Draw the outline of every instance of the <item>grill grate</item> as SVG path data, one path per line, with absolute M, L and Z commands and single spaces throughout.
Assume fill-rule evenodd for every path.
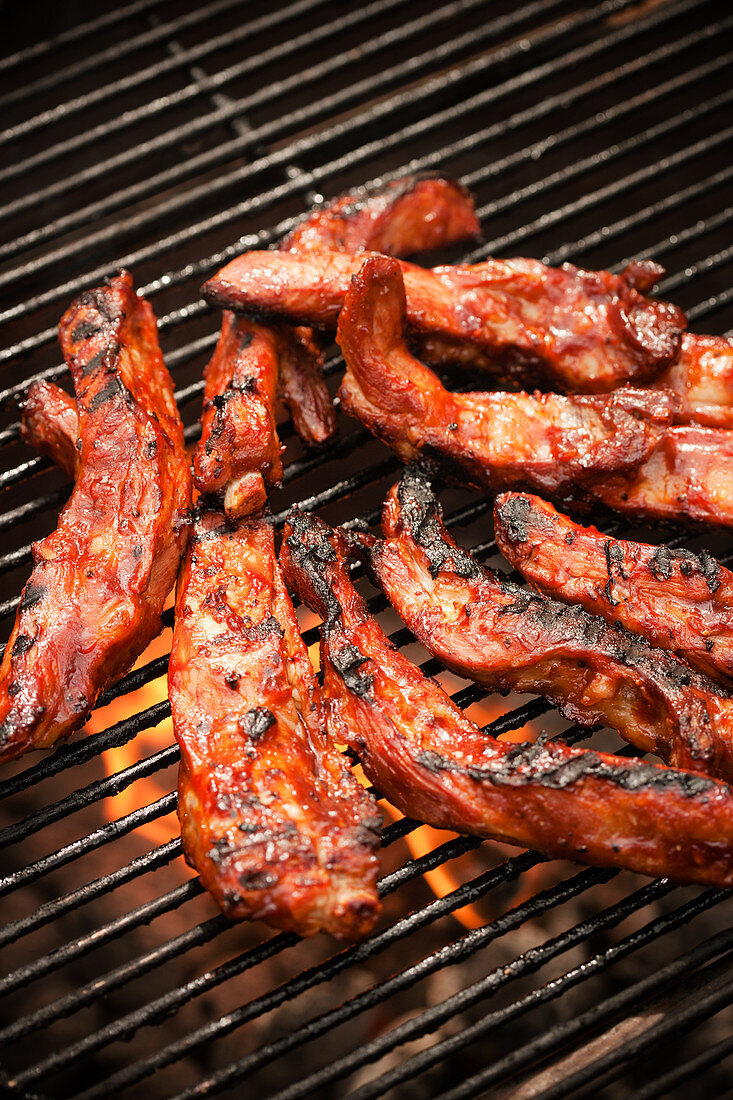
M 651 254 L 671 271 L 660 289 L 684 306 L 696 330 L 721 331 L 733 324 L 730 184 L 732 15 L 720 0 L 537 0 L 531 3 L 425 0 L 417 16 L 404 0 L 382 0 L 348 11 L 332 0 L 301 0 L 275 9 L 256 0 L 139 0 L 99 16 L 89 0 L 50 13 L 40 42 L 30 13 L 17 12 L 0 65 L 0 97 L 6 129 L 0 133 L 0 318 L 3 322 L 0 528 L 7 533 L 0 566 L 0 615 L 8 632 L 31 558 L 30 541 L 51 530 L 69 488 L 61 474 L 19 444 L 16 401 L 32 378 L 69 379 L 58 359 L 55 325 L 70 297 L 124 264 L 154 304 L 190 442 L 196 439 L 202 367 L 215 344 L 217 323 L 198 296 L 200 282 L 245 247 L 264 247 L 290 228 L 313 196 L 427 167 L 457 175 L 475 192 L 487 240 L 466 259 L 523 253 L 617 269 L 632 256 Z M 551 1096 L 684 1096 L 722 1093 L 730 1081 L 733 940 L 728 896 L 606 870 L 583 870 L 394 819 L 384 833 L 384 922 L 366 942 L 336 951 L 323 936 L 309 943 L 224 921 L 183 863 L 174 814 L 176 755 L 162 683 L 173 619 L 169 610 L 163 640 L 103 698 L 88 731 L 40 760 L 20 761 L 0 776 L 0 896 L 3 900 L 0 1054 L 9 1095 L 49 1097 L 152 1096 L 388 1097 Z M 280 522 L 293 500 L 338 522 L 372 521 L 399 464 L 363 430 L 343 419 L 340 441 L 326 453 L 304 455 L 289 423 L 281 425 L 288 467 L 272 506 Z M 536 700 L 497 700 L 451 677 L 444 680 L 459 703 L 496 736 L 540 725 L 575 742 L 587 737 Z M 487 501 L 456 492 L 446 502 L 449 522 L 486 562 L 495 555 Z M 370 606 L 431 675 L 440 672 L 373 594 Z M 724 561 L 733 559 L 733 541 L 721 538 L 715 547 Z M 326 368 L 334 388 L 342 365 L 334 352 Z M 424 876 L 450 874 L 435 897 Z

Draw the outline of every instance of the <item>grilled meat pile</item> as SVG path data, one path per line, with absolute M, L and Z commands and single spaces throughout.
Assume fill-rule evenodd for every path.
M 43 381 L 30 388 L 23 410 L 22 436 L 76 479 L 56 533 L 39 544 L 0 674 L 0 760 L 50 744 L 79 726 L 103 689 L 124 671 L 161 627 L 161 611 L 182 556 L 168 684 L 175 732 L 180 748 L 179 813 L 185 855 L 228 917 L 264 919 L 280 929 L 356 940 L 372 928 L 379 915 L 377 804 L 351 772 L 339 746 L 349 746 L 378 790 L 406 815 L 443 827 L 531 846 L 544 854 L 696 882 L 733 886 L 733 609 L 731 574 L 711 556 L 613 539 L 564 515 L 543 497 L 581 514 L 599 506 L 626 515 L 733 527 L 733 341 L 690 334 L 679 308 L 648 296 L 663 270 L 649 260 L 631 264 L 619 275 L 521 259 L 425 269 L 400 258 L 478 235 L 472 198 L 452 180 L 408 177 L 316 208 L 272 251 L 241 255 L 206 283 L 203 294 L 225 309 L 219 341 L 205 373 L 202 435 L 193 458 L 193 481 L 202 498 L 191 513 L 191 480 L 170 379 L 161 360 L 153 314 L 125 273 L 77 300 L 61 321 L 61 343 L 74 380 L 76 400 Z M 335 415 L 322 370 L 320 330 L 335 330 L 346 362 L 340 405 L 410 464 L 385 503 L 381 535 L 335 530 L 296 510 L 288 517 L 278 562 L 267 497 L 283 476 L 276 401 L 282 399 L 305 446 L 321 446 L 335 435 Z M 546 737 L 520 744 L 500 742 L 468 720 L 442 689 L 392 646 L 351 582 L 351 564 L 358 559 L 410 629 L 443 666 L 490 689 L 543 695 L 579 726 L 610 725 L 637 749 L 660 755 L 664 765 L 577 748 Z M 448 534 L 434 489 L 437 475 L 494 494 L 496 544 L 532 587 L 485 568 Z M 308 657 L 285 581 L 321 619 L 321 687 Z M 452 392 L 433 369 L 481 372 L 489 392 Z

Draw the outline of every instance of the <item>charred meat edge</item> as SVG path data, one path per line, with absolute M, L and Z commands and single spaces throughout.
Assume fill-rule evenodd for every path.
M 551 598 L 581 605 L 589 612 L 647 638 L 652 644 L 673 652 L 704 674 L 729 687 L 733 684 L 733 575 L 705 550 L 698 552 L 612 538 L 595 528 L 581 526 L 535 495 L 507 493 L 496 499 L 494 510 L 495 541 L 503 554 L 536 590 Z

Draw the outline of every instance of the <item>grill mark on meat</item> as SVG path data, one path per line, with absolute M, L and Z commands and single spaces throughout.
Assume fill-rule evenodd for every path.
M 242 715 L 238 720 L 238 727 L 244 736 L 255 743 L 261 739 L 264 735 L 277 721 L 272 711 L 266 707 L 258 706 Z
M 602 616 L 610 625 L 619 623 L 663 649 L 675 652 L 702 674 L 729 688 L 733 685 L 733 573 L 723 567 L 705 550 L 697 552 L 622 540 L 609 540 L 594 527 L 582 527 L 539 497 L 524 496 L 527 532 L 523 543 L 514 542 L 505 520 L 513 496 L 507 493 L 496 501 L 494 530 L 497 545 L 513 566 L 545 596 L 580 605 L 588 612 Z M 614 600 L 608 586 L 609 568 L 607 545 L 613 545 L 614 574 L 623 579 L 623 601 Z M 733 705 L 717 698 L 711 701 L 713 709 L 723 708 L 715 721 L 733 723 Z

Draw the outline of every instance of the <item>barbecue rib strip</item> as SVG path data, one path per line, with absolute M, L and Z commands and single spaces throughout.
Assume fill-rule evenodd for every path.
M 677 394 L 681 403 L 675 422 L 682 424 L 695 424 L 713 428 L 733 428 L 733 341 L 720 336 L 709 336 L 683 333 L 680 353 L 676 361 L 654 380 L 653 389 L 665 388 Z
M 101 692 L 124 672 L 160 630 L 163 602 L 175 580 L 186 532 L 191 493 L 189 467 L 171 381 L 159 349 L 155 317 L 149 304 L 135 293 L 130 275 L 122 272 L 107 285 L 80 295 L 60 322 L 60 342 L 74 382 L 78 409 L 79 465 L 74 491 L 53 534 L 33 545 L 34 570 L 26 586 L 0 671 L 0 760 L 12 759 L 32 747 L 48 747 L 81 725 Z
M 583 489 L 592 505 L 603 504 L 617 512 L 643 520 L 702 523 L 722 527 L 733 527 L 733 430 L 676 425 L 665 432 L 647 460 L 632 473 L 602 479 Z
M 335 410 L 322 373 L 322 352 L 311 329 L 280 324 L 266 327 L 251 320 L 237 320 L 226 310 L 215 354 L 206 369 L 202 436 L 194 460 L 194 480 L 201 492 L 221 498 L 231 520 L 262 509 L 268 487 L 279 485 L 282 477 L 281 450 L 275 422 L 275 403 L 278 391 L 290 411 L 296 432 L 307 446 L 322 446 L 336 434 Z M 407 254 L 477 235 L 479 228 L 471 198 L 457 183 L 437 178 L 406 177 L 367 195 L 363 192 L 350 193 L 312 212 L 280 246 L 280 250 L 307 250 L 317 247 L 319 240 L 333 248 L 361 251 L 372 248 Z
M 727 785 L 704 776 L 553 743 L 513 744 L 496 741 L 467 720 L 440 687 L 392 647 L 350 581 L 337 536 L 315 518 L 294 511 L 286 528 L 281 556 L 287 580 L 310 607 L 323 617 L 321 651 L 332 736 L 347 740 L 360 757 L 366 773 L 382 793 L 406 814 L 439 827 L 491 837 L 534 848 L 551 856 L 663 875 L 679 880 L 733 884 L 733 793 Z
M 29 388 L 22 405 L 20 429 L 21 438 L 40 453 L 47 456 L 73 479 L 76 475 L 79 463 L 79 452 L 77 445 L 79 422 L 76 401 L 63 390 L 54 384 L 42 380 L 34 382 Z
M 280 243 L 280 251 L 298 253 L 328 250 L 350 254 L 371 250 L 395 256 L 405 256 L 446 246 L 460 241 L 479 238 L 481 229 L 470 193 L 456 181 L 429 174 L 405 176 L 374 189 L 363 188 L 341 195 L 325 206 L 317 207 Z
M 494 690 L 538 694 L 550 700 L 567 718 L 586 726 L 601 724 L 617 729 L 626 740 L 676 766 L 727 777 L 733 774 L 733 700 L 721 689 L 670 654 L 653 648 L 649 643 L 578 608 L 551 601 L 485 569 L 453 541 L 443 525 L 439 506 L 424 472 L 410 468 L 387 498 L 383 516 L 384 542 L 358 535 L 369 570 L 415 636 L 450 670 Z
M 169 692 L 176 737 L 180 746 L 179 801 L 182 841 L 187 858 L 228 917 L 262 919 L 277 927 L 309 936 L 323 930 L 349 940 L 368 933 L 381 910 L 376 886 L 378 813 L 373 799 L 357 781 L 326 732 L 321 696 L 276 559 L 272 528 L 263 520 L 245 520 L 232 530 L 221 513 L 202 510 L 196 516 L 178 588 L 175 629 L 169 672 Z
M 705 551 L 700 554 L 606 537 L 594 527 L 582 527 L 536 496 L 507 493 L 496 499 L 494 511 L 495 538 L 500 551 L 534 588 L 551 598 L 582 605 L 587 611 L 639 634 L 657 646 L 677 653 L 700 671 L 726 685 L 733 683 L 733 575 Z
M 406 289 L 407 323 L 416 341 L 429 341 L 427 358 L 433 362 L 456 359 L 471 364 L 471 351 L 475 351 L 475 365 L 492 368 L 497 377 L 576 392 L 595 393 L 612 390 L 630 380 L 650 380 L 677 359 L 685 318 L 679 308 L 643 295 L 663 270 L 649 262 L 632 265 L 621 275 L 586 271 L 567 265 L 555 270 L 531 259 L 493 260 L 471 266 L 446 266 L 428 270 L 404 262 L 400 264 Z M 303 255 L 254 251 L 234 259 L 203 286 L 203 294 L 211 301 L 235 310 L 284 317 L 291 322 L 334 328 L 352 279 L 362 267 L 360 259 L 327 251 Z
M 223 318 L 221 332 L 214 354 L 206 367 L 201 440 L 194 455 L 193 466 L 194 483 L 202 493 L 222 496 L 225 512 L 232 519 L 262 509 L 267 501 L 266 486 L 280 485 L 283 471 L 274 415 L 281 345 L 279 330 L 268 328 L 227 311 Z
M 404 295 L 398 262 L 382 257 L 369 257 L 353 280 L 339 320 L 338 338 L 348 368 L 340 389 L 341 406 L 397 452 L 404 462 L 427 454 L 458 481 L 493 491 L 511 487 L 533 488 L 551 494 L 579 492 L 579 485 L 610 471 L 636 467 L 651 453 L 669 419 L 673 398 L 631 389 L 600 396 L 511 393 L 452 394 L 445 389 L 435 374 L 411 355 L 404 342 Z

